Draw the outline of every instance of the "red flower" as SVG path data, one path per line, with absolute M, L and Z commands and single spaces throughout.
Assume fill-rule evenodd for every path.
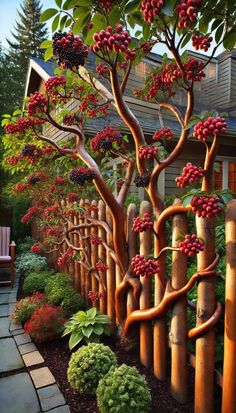
M 38 244 L 34 244 L 33 246 L 32 244 L 31 250 L 33 253 L 40 254 L 42 251 L 41 246 Z

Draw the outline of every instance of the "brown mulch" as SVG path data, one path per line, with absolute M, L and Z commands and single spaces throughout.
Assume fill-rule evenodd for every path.
M 118 340 L 113 337 L 108 337 L 103 340 L 104 344 L 108 345 L 115 353 L 118 359 L 119 364 L 125 363 L 129 365 L 134 366 L 145 376 L 152 395 L 152 413 L 193 413 L 194 409 L 193 405 L 194 385 L 194 371 L 189 365 L 188 370 L 188 402 L 184 404 L 178 403 L 170 394 L 170 382 L 160 382 L 153 374 L 152 370 L 144 367 L 139 361 L 138 349 L 129 351 L 125 351 Z M 71 354 L 68 345 L 68 337 L 45 343 L 36 343 L 37 346 L 45 361 L 44 365 L 48 366 L 55 378 L 65 398 L 66 402 L 69 406 L 72 413 L 99 413 L 97 406 L 95 397 L 85 397 L 72 390 L 67 380 L 67 369 Z M 215 399 L 215 406 L 214 413 L 220 413 L 221 392 L 218 387 Z M 22 283 L 21 281 L 17 297 L 19 299 L 23 297 L 22 288 Z

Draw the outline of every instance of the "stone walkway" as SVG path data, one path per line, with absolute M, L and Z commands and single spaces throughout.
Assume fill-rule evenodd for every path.
M 18 287 L 18 279 L 16 279 L 13 289 L 9 287 L 0 287 L 0 372 L 1 376 L 0 381 L 0 413 L 40 413 L 44 412 L 53 413 L 71 413 L 57 384 L 54 377 L 48 368 L 43 366 L 44 360 L 31 339 L 29 335 L 25 335 L 21 324 L 16 323 L 9 318 L 15 301 Z

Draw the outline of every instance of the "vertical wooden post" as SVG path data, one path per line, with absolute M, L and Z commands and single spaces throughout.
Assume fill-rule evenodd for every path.
M 131 262 L 131 259 L 136 255 L 137 251 L 137 233 L 135 233 L 132 229 L 133 223 L 133 219 L 137 216 L 138 212 L 136 205 L 134 203 L 130 204 L 129 204 L 127 212 L 127 239 L 129 255 L 129 262 Z M 132 291 L 128 291 L 127 302 L 127 315 L 128 315 L 133 311 L 137 308 L 136 307 L 133 296 Z
M 81 293 L 86 299 L 85 288 L 85 270 L 83 266 L 81 265 L 80 265 L 81 283 Z M 85 241 L 81 239 L 80 243 L 82 248 L 85 248 Z M 79 203 L 79 206 L 82 207 L 84 206 L 84 200 L 81 199 Z M 81 217 L 79 219 L 79 224 L 83 224 L 85 218 Z M 80 231 L 81 235 L 84 235 L 84 229 L 81 229 Z M 81 256 L 83 257 L 83 255 L 81 252 Z
M 92 287 L 91 275 L 85 268 L 85 299 L 88 304 L 88 294 Z M 91 265 L 92 263 L 92 259 L 91 255 L 88 250 L 88 246 L 89 247 L 91 252 L 92 250 L 92 246 L 89 240 L 87 239 L 84 242 L 87 255 Z M 94 227 L 92 230 L 89 228 L 85 228 L 85 229 L 84 233 L 87 238 L 90 234 L 92 232 L 94 232 Z M 85 204 L 88 206 L 90 203 L 91 202 L 87 199 L 85 199 Z M 86 223 L 88 222 L 86 218 L 84 219 L 84 223 Z M 89 216 L 89 213 L 88 214 Z
M 226 275 L 225 298 L 225 309 L 224 354 L 223 383 L 222 413 L 236 413 L 236 199 L 229 201 L 226 211 Z
M 99 221 L 106 221 L 106 210 L 105 205 L 101 199 L 98 203 L 98 217 Z M 103 289 L 101 283 L 99 285 L 99 292 L 103 292 L 104 294 L 103 298 L 100 301 L 100 311 L 104 314 L 106 314 L 107 308 L 107 293 L 103 291 Z M 104 264 L 107 264 L 106 250 L 102 244 L 101 243 L 98 247 L 98 256 Z M 106 232 L 103 228 L 99 227 L 98 231 L 98 235 L 102 240 L 106 241 Z M 103 277 L 103 282 L 106 287 L 106 274 L 102 272 L 101 276 Z
M 95 267 L 95 266 L 98 260 L 98 246 L 96 245 L 91 245 L 91 259 L 92 267 L 96 268 Z M 92 274 L 91 283 L 91 290 L 96 292 L 99 291 L 99 284 L 97 279 Z M 96 211 L 91 211 L 91 217 L 95 219 L 98 219 L 98 212 Z M 93 233 L 97 234 L 98 236 L 98 229 L 97 227 L 93 227 L 92 229 Z M 97 201 L 93 200 L 91 203 L 91 206 L 93 206 L 97 207 Z M 98 309 L 99 307 L 99 302 L 98 301 L 93 305 Z
M 187 392 L 187 304 L 187 298 L 183 296 L 174 306 L 172 311 L 171 326 L 171 332 L 170 336 L 171 340 L 171 392 L 173 397 L 181 403 L 186 402 Z M 173 288 L 178 289 L 184 286 L 187 281 L 187 259 L 186 255 L 175 250 L 172 254 L 172 284 Z M 184 235 L 187 231 L 187 214 L 177 214 L 173 217 L 172 226 L 172 247 L 178 247 L 179 242 L 178 238 L 182 232 Z M 181 201 L 177 198 L 173 205 L 181 205 Z
M 147 367 L 150 367 L 153 359 L 152 324 L 151 322 L 141 322 L 140 325 L 140 359 L 141 363 Z M 140 297 L 140 310 L 146 309 L 151 307 L 152 301 L 152 277 L 145 279 L 144 277 L 140 277 L 140 281 L 142 286 Z M 144 255 L 146 257 L 151 253 L 152 247 L 152 232 L 150 230 L 140 233 L 140 255 Z M 150 203 L 146 201 L 142 201 L 140 209 L 140 215 L 142 216 L 146 213 L 151 211 Z
M 215 344 L 215 333 L 214 329 L 212 329 L 202 337 L 201 337 L 196 340 L 196 356 L 195 379 L 195 413 L 213 413 L 214 409 L 214 380 Z M 198 266 L 198 270 L 201 270 L 205 268 L 213 261 L 215 254 L 215 221 L 214 217 L 210 218 L 202 218 L 196 217 L 197 236 L 205 241 L 204 251 L 199 253 L 197 257 Z M 215 309 L 215 278 L 211 278 L 199 282 L 198 287 L 197 315 L 196 320 L 197 327 L 210 318 Z
M 81 284 L 80 271 L 80 267 L 77 261 L 75 259 L 74 264 L 74 286 L 77 291 L 81 293 Z M 81 245 L 78 234 L 74 234 L 74 244 L 77 248 L 78 247 Z M 74 217 L 74 225 L 78 225 L 79 223 L 79 221 L 76 215 Z
M 110 254 L 107 254 L 107 264 L 108 268 L 107 273 L 107 314 L 111 319 L 111 330 L 114 334 L 116 323 L 115 302 L 115 292 L 116 282 L 115 267 L 116 269 L 115 263 Z M 106 211 L 106 218 L 107 222 L 111 229 L 112 229 L 112 217 L 110 211 L 107 206 Z M 107 234 L 107 244 L 112 247 L 112 240 Z
M 69 266 L 69 272 L 72 277 L 73 281 L 73 285 L 74 283 L 74 262 L 72 262 Z M 71 229 L 73 224 L 72 225 L 73 219 L 73 215 L 70 215 L 69 218 L 70 222 L 71 221 L 68 225 L 68 230 Z M 68 237 L 71 243 L 73 244 L 73 236 L 70 232 Z M 71 205 L 71 203 L 67 202 L 67 207 L 70 207 Z

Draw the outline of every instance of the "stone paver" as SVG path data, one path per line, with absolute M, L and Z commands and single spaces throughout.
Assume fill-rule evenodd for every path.
M 9 318 L 7 317 L 4 317 L 0 318 L 0 338 L 6 337 L 10 337 L 11 335 L 10 331 L 9 330 Z
M 18 349 L 22 355 L 25 354 L 36 351 L 37 349 L 33 342 L 25 344 L 19 346 Z
M 56 384 L 54 385 L 48 386 L 38 390 L 38 394 L 40 399 L 41 406 L 43 411 L 47 411 L 53 409 L 58 406 L 65 405 L 65 400 L 57 385 Z
M 18 345 L 25 344 L 31 342 L 31 339 L 29 335 L 25 334 L 22 334 L 15 336 L 15 340 L 17 344 Z
M 39 352 L 40 351 L 36 351 L 22 355 L 24 362 L 27 367 L 43 363 L 45 361 Z
M 0 305 L 4 304 L 8 304 L 9 302 L 9 298 L 10 294 L 6 293 L 4 294 L 0 294 Z
M 12 332 L 13 336 L 15 336 L 20 334 L 24 334 L 24 329 L 18 329 L 20 330 L 15 330 Z
M 6 372 L 22 368 L 24 365 L 20 354 L 13 338 L 4 338 L 0 340 L 0 372 Z
M 22 324 L 17 322 L 13 320 L 10 322 L 10 325 L 9 330 L 12 331 L 18 330 L 23 328 L 23 325 Z
M 10 316 L 9 315 L 10 313 L 9 306 L 8 304 L 2 304 L 4 305 L 0 305 L 0 317 Z
M 32 382 L 28 373 L 22 373 L 11 376 L 6 377 L 0 379 L 0 413 L 40 413 L 41 411 L 35 390 L 33 386 Z
M 35 385 L 36 389 L 50 385 L 55 383 L 55 379 L 54 377 L 48 368 L 49 367 L 44 367 L 30 371 L 30 374 Z
M 63 405 L 65 406 L 61 406 L 56 408 L 49 411 L 47 412 L 50 413 L 70 413 L 70 410 L 68 405 Z

